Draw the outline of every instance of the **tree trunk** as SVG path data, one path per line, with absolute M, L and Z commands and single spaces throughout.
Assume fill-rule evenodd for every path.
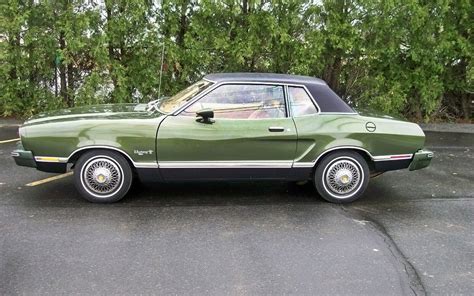
M 241 15 L 239 23 L 241 28 L 248 28 L 248 14 L 250 13 L 250 10 L 248 0 L 243 0 L 242 2 L 241 9 L 242 15 Z M 244 62 L 243 67 L 245 67 L 245 71 L 253 72 L 254 71 L 252 63 L 252 59 L 254 58 L 255 54 L 254 52 L 252 57 L 248 56 L 243 56 Z M 247 29 L 247 33 L 248 31 L 248 29 Z
M 61 60 L 59 64 L 59 68 L 60 88 L 60 95 L 62 98 L 63 103 L 70 108 L 70 104 L 68 96 L 66 71 L 66 67 L 65 62 Z M 59 37 L 59 45 L 62 53 L 64 51 L 66 47 L 66 46 L 64 33 L 65 32 L 61 31 Z
M 188 0 L 183 0 L 181 4 L 180 13 L 179 27 L 176 38 L 176 42 L 179 48 L 183 51 L 184 51 L 185 47 L 185 43 L 184 41 L 185 35 L 187 31 L 188 26 L 186 13 L 188 6 Z M 178 80 L 180 80 L 183 68 L 185 65 L 178 60 L 175 64 L 174 69 L 174 73 Z
M 68 105 L 69 107 L 73 107 L 74 105 L 74 69 L 72 64 L 70 62 L 67 66 L 67 78 L 68 92 L 68 96 L 69 100 L 68 101 Z
M 247 14 L 249 12 L 248 1 L 249 0 L 243 0 L 242 3 L 242 10 L 243 14 Z
M 21 38 L 20 33 L 16 33 L 14 37 L 10 39 L 10 43 L 14 50 L 18 50 L 20 45 L 20 42 Z M 10 77 L 11 81 L 15 81 L 15 83 L 17 78 L 18 78 L 17 74 L 17 70 L 16 65 L 10 69 Z
M 335 92 L 339 94 L 340 90 L 340 76 L 342 68 L 342 59 L 340 55 L 336 53 L 333 62 L 327 65 L 323 75 L 324 79 L 328 84 Z
M 184 39 L 187 29 L 187 18 L 186 14 L 187 6 L 187 0 L 182 2 L 181 7 L 180 15 L 179 28 L 178 34 L 176 39 L 177 43 L 180 47 L 184 47 Z
M 464 93 L 461 97 L 461 103 L 463 115 L 463 119 L 464 119 L 468 121 L 471 119 L 472 113 L 471 106 L 473 103 L 474 98 L 473 97 L 472 95 L 468 93 Z
M 111 24 L 110 24 L 113 16 L 112 15 L 112 9 L 111 4 L 109 1 L 105 1 L 106 10 L 107 30 L 108 44 L 107 49 L 108 47 L 109 63 L 108 62 L 109 73 L 112 80 L 113 88 L 113 89 L 111 93 L 111 101 L 114 102 L 116 98 L 115 93 L 116 92 L 118 87 L 118 83 L 117 78 L 114 72 L 114 66 L 113 66 L 115 58 L 114 47 L 113 40 L 110 31 L 111 33 Z
M 409 105 L 410 107 L 410 111 L 409 111 L 414 117 L 417 122 L 421 122 L 423 118 L 423 115 L 421 107 L 422 107 L 420 101 L 420 96 L 417 90 L 413 89 L 410 96 L 411 100 Z
M 467 90 L 463 90 L 461 87 L 459 97 L 462 113 L 462 117 L 466 120 L 470 120 L 472 114 L 471 111 L 471 105 L 473 98 L 472 94 L 468 93 Z M 460 62 L 458 68 L 459 66 L 459 76 L 462 80 L 463 81 L 467 81 L 468 65 L 468 63 L 467 58 L 463 57 Z

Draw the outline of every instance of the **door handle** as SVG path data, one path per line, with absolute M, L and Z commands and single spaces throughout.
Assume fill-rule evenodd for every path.
M 271 132 L 284 132 L 285 130 L 285 128 L 283 127 L 270 127 L 267 129 Z

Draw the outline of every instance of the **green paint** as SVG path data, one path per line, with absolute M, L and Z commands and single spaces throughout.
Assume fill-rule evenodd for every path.
M 384 117 L 370 117 L 353 114 L 320 114 L 294 118 L 245 120 L 241 119 L 216 119 L 214 124 L 199 123 L 192 117 L 164 115 L 156 112 L 138 111 L 135 104 L 118 104 L 116 105 L 101 105 L 69 109 L 45 113 L 26 122 L 20 129 L 21 138 L 24 149 L 31 152 L 36 156 L 45 156 L 68 157 L 77 149 L 90 146 L 108 146 L 123 150 L 136 162 L 185 161 L 276 161 L 314 162 L 324 151 L 335 147 L 346 146 L 363 148 L 373 156 L 400 154 L 412 154 L 423 148 L 425 139 L 424 133 L 417 124 Z M 367 122 L 373 122 L 376 126 L 376 130 L 370 133 L 365 127 Z M 269 132 L 268 127 L 284 127 L 285 132 Z M 143 151 L 152 150 L 154 153 L 140 155 L 134 150 Z

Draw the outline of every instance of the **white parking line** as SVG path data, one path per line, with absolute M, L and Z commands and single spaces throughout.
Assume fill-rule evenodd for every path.
M 0 144 L 8 143 L 18 141 L 21 139 L 19 138 L 14 138 L 16 139 L 12 139 L 0 141 Z
M 39 185 L 43 184 L 60 179 L 70 176 L 74 173 L 72 171 L 63 174 L 47 178 L 29 183 L 25 185 L 30 187 Z

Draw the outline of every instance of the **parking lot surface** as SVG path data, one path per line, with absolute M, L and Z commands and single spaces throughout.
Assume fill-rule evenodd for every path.
M 389 172 L 371 180 L 363 199 L 348 205 L 329 204 L 318 197 L 311 184 L 300 186 L 280 182 L 145 184 L 134 186 L 130 194 L 121 202 L 109 205 L 92 204 L 82 199 L 75 190 L 70 176 L 32 186 L 25 185 L 54 175 L 16 166 L 10 156 L 15 141 L 0 143 L 0 294 L 194 294 L 232 295 L 259 294 L 368 294 L 375 295 L 474 294 L 474 237 L 473 233 L 474 193 L 474 134 L 462 133 L 428 132 L 426 147 L 436 152 L 430 168 L 413 172 L 404 171 Z M 2 121 L 0 125 L 0 141 L 17 138 L 15 121 Z

